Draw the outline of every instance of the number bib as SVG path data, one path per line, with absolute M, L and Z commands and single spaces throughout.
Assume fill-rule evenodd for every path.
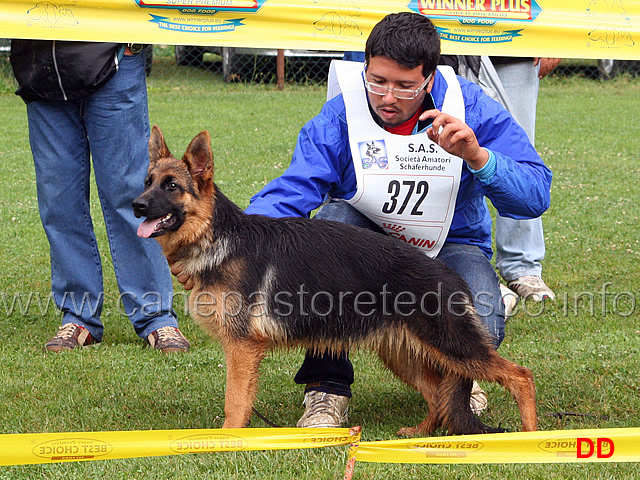
M 372 117 L 368 107 L 367 96 L 362 79 L 363 64 L 355 62 L 332 61 L 329 77 L 328 98 L 334 96 L 341 91 L 345 102 L 350 144 L 357 182 L 356 194 L 346 201 L 377 224 L 388 234 L 417 247 L 430 256 L 436 256 L 446 239 L 454 213 L 463 160 L 450 154 L 429 139 L 426 132 L 406 136 L 389 133 L 377 124 Z M 464 104 L 460 86 L 451 67 L 437 67 L 449 84 L 442 110 L 464 120 Z

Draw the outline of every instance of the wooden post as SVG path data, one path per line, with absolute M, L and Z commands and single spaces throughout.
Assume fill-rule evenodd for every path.
M 285 81 L 285 64 L 284 49 L 278 49 L 277 54 L 277 87 L 280 91 L 284 89 Z
M 362 426 L 355 426 L 350 429 L 349 434 L 351 437 L 355 437 L 350 446 L 348 452 L 348 459 L 346 467 L 345 474 L 342 480 L 352 480 L 355 467 L 356 461 L 357 452 L 360 441 Z

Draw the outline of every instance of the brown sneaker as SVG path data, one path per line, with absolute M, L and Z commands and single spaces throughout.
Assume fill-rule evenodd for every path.
M 157 349 L 165 353 L 187 352 L 191 345 L 177 327 L 170 326 L 166 326 L 157 329 L 147 336 L 147 341 L 152 348 Z
M 47 342 L 44 347 L 45 351 L 59 352 L 72 350 L 77 347 L 82 347 L 93 344 L 98 343 L 85 327 L 82 326 L 75 323 L 66 323 L 60 327 L 56 335 Z

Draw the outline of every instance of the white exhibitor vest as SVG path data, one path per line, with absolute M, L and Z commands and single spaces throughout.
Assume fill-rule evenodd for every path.
M 330 69 L 327 95 L 328 99 L 342 92 L 346 110 L 350 145 L 357 182 L 357 190 L 354 196 L 346 201 L 382 228 L 386 233 L 418 248 L 430 256 L 436 256 L 445 242 L 453 217 L 460 179 L 463 160 L 459 157 L 451 155 L 428 138 L 426 132 L 406 136 L 389 133 L 374 121 L 369 109 L 363 78 L 363 62 L 333 61 Z M 448 84 L 442 110 L 464 121 L 465 117 L 464 102 L 460 86 L 453 69 L 447 66 L 441 66 L 437 68 Z

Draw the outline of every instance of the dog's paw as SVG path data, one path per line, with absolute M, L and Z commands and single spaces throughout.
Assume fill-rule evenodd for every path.
M 486 425 L 483 424 L 483 431 L 478 433 L 485 433 L 489 434 L 494 433 L 504 433 L 508 431 L 508 430 L 503 428 L 502 429 L 500 425 L 497 427 L 493 427 Z
M 404 427 L 399 430 L 398 429 L 397 435 L 401 437 L 412 438 L 412 437 L 416 437 L 419 433 L 418 427 L 416 426 L 414 427 Z

